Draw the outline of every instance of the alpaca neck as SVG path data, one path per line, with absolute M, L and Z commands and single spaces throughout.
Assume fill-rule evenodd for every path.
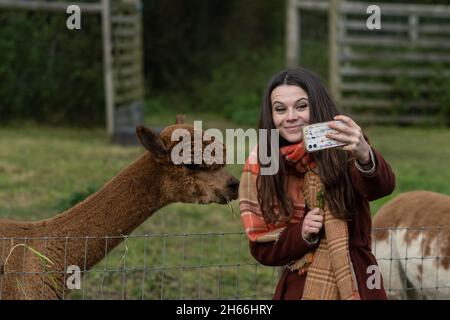
M 160 189 L 161 168 L 147 151 L 147 153 L 126 168 L 96 193 L 74 207 L 50 220 L 43 221 L 44 227 L 39 233 L 45 236 L 72 237 L 82 237 L 82 239 L 71 240 L 67 249 L 68 263 L 81 266 L 85 264 L 89 268 L 104 258 L 107 252 L 119 244 L 123 239 L 122 235 L 128 235 L 156 211 L 169 203 Z M 86 237 L 95 237 L 86 241 Z M 109 240 L 105 245 L 107 235 Z

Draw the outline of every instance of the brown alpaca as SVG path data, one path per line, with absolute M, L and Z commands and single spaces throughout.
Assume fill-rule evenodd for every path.
M 373 222 L 373 240 L 372 247 L 379 264 L 383 276 L 385 287 L 390 298 L 397 299 L 450 299 L 450 196 L 427 191 L 414 191 L 401 194 L 383 206 L 377 213 Z M 375 229 L 377 228 L 396 228 L 391 230 Z
M 207 204 L 212 203 L 224 204 L 237 198 L 239 181 L 224 170 L 224 165 L 215 164 L 209 165 L 203 164 L 186 166 L 173 164 L 170 157 L 172 148 L 178 143 L 171 141 L 171 133 L 178 128 L 187 129 L 192 136 L 199 134 L 190 126 L 178 124 L 168 127 L 158 136 L 149 129 L 142 127 L 137 127 L 137 134 L 142 144 L 148 151 L 122 171 L 97 192 L 67 211 L 50 219 L 32 222 L 24 221 L 0 220 L 0 299 L 60 299 L 67 296 L 69 291 L 65 283 L 68 276 L 65 272 L 68 266 L 73 265 L 79 266 L 81 270 L 87 270 L 103 259 L 105 255 L 123 240 L 122 235 L 127 235 L 159 209 L 171 203 L 178 202 Z M 52 272 L 54 276 L 43 274 L 44 266 L 37 254 L 20 244 L 25 244 L 41 253 L 55 263 L 45 270 Z

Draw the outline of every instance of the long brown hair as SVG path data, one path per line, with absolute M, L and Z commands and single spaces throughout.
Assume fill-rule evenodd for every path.
M 267 141 L 258 141 L 266 144 L 269 154 L 271 154 L 270 129 L 275 129 L 272 116 L 271 92 L 280 85 L 295 85 L 300 87 L 307 93 L 309 98 L 310 124 L 334 120 L 334 116 L 340 114 L 336 106 L 317 75 L 303 68 L 286 69 L 275 75 L 269 82 L 264 94 L 260 112 L 259 129 L 267 129 Z M 348 219 L 354 215 L 355 204 L 356 200 L 349 173 L 349 163 L 355 161 L 345 150 L 329 149 L 310 154 L 317 165 L 317 172 L 324 186 L 324 197 L 336 218 Z M 287 193 L 287 168 L 284 158 L 279 154 L 279 169 L 276 175 L 258 175 L 257 179 L 258 201 L 265 220 L 269 223 L 274 223 L 280 220 L 288 221 L 293 213 L 293 204 Z M 280 136 L 280 147 L 289 143 Z M 274 209 L 275 203 L 279 209 L 278 215 Z M 278 149 L 272 152 L 280 152 Z

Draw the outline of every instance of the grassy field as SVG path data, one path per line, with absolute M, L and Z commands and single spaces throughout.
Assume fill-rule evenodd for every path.
M 270 298 L 277 278 L 277 270 L 256 264 L 249 254 L 246 240 L 241 231 L 237 202 L 233 201 L 232 209 L 226 206 L 214 205 L 205 206 L 174 204 L 162 209 L 137 229 L 134 234 L 91 271 L 84 275 L 83 289 L 74 293 L 71 298 L 144 298 L 148 299 L 173 298 Z M 50 128 L 33 125 L 20 126 L 0 127 L 0 218 L 39 219 L 51 217 L 76 203 L 86 195 L 96 190 L 144 151 L 142 147 L 122 147 L 109 145 L 102 130 Z M 423 189 L 450 194 L 450 169 L 448 163 L 450 156 L 450 129 L 429 128 L 367 127 L 363 129 L 370 138 L 372 145 L 381 152 L 393 168 L 397 178 L 397 186 L 394 194 L 371 203 L 373 214 L 380 206 L 398 193 L 414 190 Z M 186 121 L 204 120 L 204 127 L 235 128 L 234 124 L 211 114 L 191 114 Z M 174 122 L 174 114 L 161 113 L 148 116 L 146 123 L 150 126 L 163 127 Z M 229 165 L 228 169 L 239 178 L 241 165 Z

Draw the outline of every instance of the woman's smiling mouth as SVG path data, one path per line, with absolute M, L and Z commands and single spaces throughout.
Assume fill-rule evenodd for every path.
M 289 133 L 298 133 L 302 127 L 302 125 L 298 125 L 294 126 L 284 127 L 285 130 Z

